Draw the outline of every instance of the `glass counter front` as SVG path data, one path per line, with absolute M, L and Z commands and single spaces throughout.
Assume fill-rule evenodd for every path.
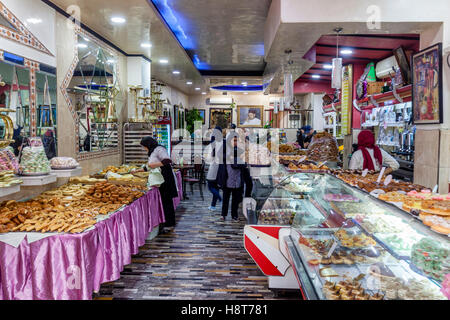
M 446 299 L 440 291 L 440 285 L 446 274 L 450 274 L 450 239 L 446 236 L 435 233 L 414 216 L 394 206 L 355 188 L 328 174 L 298 173 L 289 175 L 275 187 L 265 201 L 259 201 L 259 224 L 291 226 L 291 233 L 289 237 L 290 248 L 295 250 L 292 255 L 298 257 L 302 261 L 290 262 L 294 265 L 301 263 L 305 272 L 297 274 L 304 277 L 300 281 L 313 291 L 306 295 L 320 299 L 357 300 L 404 299 L 425 299 L 429 300 Z

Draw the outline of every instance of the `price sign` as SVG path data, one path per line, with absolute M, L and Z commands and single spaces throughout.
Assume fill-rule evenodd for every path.
M 390 184 L 392 181 L 392 175 L 388 175 L 384 181 L 384 185 L 386 186 Z
M 330 258 L 334 252 L 338 245 L 338 244 L 334 239 L 333 242 L 331 246 L 329 252 L 328 250 L 327 258 Z
M 386 167 L 383 167 L 381 170 L 381 171 L 377 180 L 377 184 L 378 184 L 380 183 L 386 169 Z

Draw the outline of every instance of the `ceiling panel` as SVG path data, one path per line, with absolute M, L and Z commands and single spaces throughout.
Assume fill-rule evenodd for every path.
M 264 26 L 270 5 L 272 0 L 249 0 L 245 1 L 239 0 L 216 1 L 206 0 L 151 0 L 169 25 L 199 70 L 232 71 L 242 74 L 247 71 L 263 73 L 265 65 L 264 60 Z
M 144 55 L 152 60 L 152 76 L 188 94 L 196 93 L 195 87 L 200 87 L 205 91 L 206 83 L 184 50 L 154 9 L 146 0 L 108 0 L 106 7 L 103 1 L 81 0 L 52 0 L 51 2 L 64 11 L 71 5 L 79 6 L 81 14 L 81 22 L 89 28 L 128 54 Z M 124 18 L 128 21 L 121 26 L 111 22 L 111 16 L 119 16 Z M 141 48 L 143 41 L 152 43 L 152 48 Z M 159 63 L 159 59 L 166 59 L 170 62 L 166 66 Z M 180 71 L 179 75 L 172 74 L 174 70 Z M 192 81 L 193 85 L 187 86 L 186 81 Z

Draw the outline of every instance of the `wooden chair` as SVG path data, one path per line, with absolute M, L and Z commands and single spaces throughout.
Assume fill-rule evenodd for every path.
M 204 161 L 200 164 L 194 164 L 194 169 L 189 172 L 187 176 L 185 178 L 185 182 L 190 184 L 191 193 L 193 194 L 193 185 L 197 183 L 199 187 L 202 200 L 204 200 L 203 191 L 203 186 L 202 186 L 205 179 L 205 163 Z

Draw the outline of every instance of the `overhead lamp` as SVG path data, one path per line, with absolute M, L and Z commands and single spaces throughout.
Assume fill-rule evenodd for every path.
M 314 74 L 316 75 L 312 75 L 312 78 L 316 79 L 320 79 L 321 77 L 322 76 L 318 75 Z
M 152 46 L 152 44 L 150 43 L 142 43 L 141 46 L 143 48 L 151 48 Z
M 341 54 L 345 55 L 349 55 L 353 54 L 353 51 L 349 49 L 343 49 L 342 51 L 341 49 Z
M 246 95 L 249 93 L 247 92 L 242 93 L 245 95 Z
M 166 59 L 160 59 L 159 63 L 160 62 L 162 64 L 167 64 L 170 62 Z
M 246 87 L 248 84 L 247 82 L 242 82 L 242 85 Z
M 87 44 L 81 43 L 77 44 L 77 47 L 80 48 L 87 48 L 88 47 Z
M 191 85 L 194 84 L 190 81 L 186 82 L 187 85 Z
M 206 95 L 206 92 L 202 92 L 202 95 Z
M 201 90 L 201 88 L 198 88 L 198 87 L 194 89 L 197 91 Z
M 33 24 L 37 24 L 42 23 L 42 19 L 36 18 L 31 18 L 27 19 L 27 22 Z
M 112 64 L 116 61 L 113 59 L 109 59 L 108 58 L 107 63 Z
M 172 73 L 176 75 L 180 74 L 180 71 L 176 70 L 175 69 Z
M 322 67 L 325 69 L 331 70 L 333 68 L 332 64 L 326 64 Z
M 343 63 L 343 59 L 339 57 L 339 35 L 343 30 L 343 28 L 335 28 L 334 30 L 336 33 L 336 43 L 337 41 L 336 50 L 336 56 L 337 57 L 332 60 L 332 88 L 335 89 L 341 89 L 342 85 L 342 75 Z
M 116 17 L 112 17 L 111 20 L 114 23 L 118 24 L 122 24 L 126 22 L 126 19 L 122 17 L 114 16 Z

